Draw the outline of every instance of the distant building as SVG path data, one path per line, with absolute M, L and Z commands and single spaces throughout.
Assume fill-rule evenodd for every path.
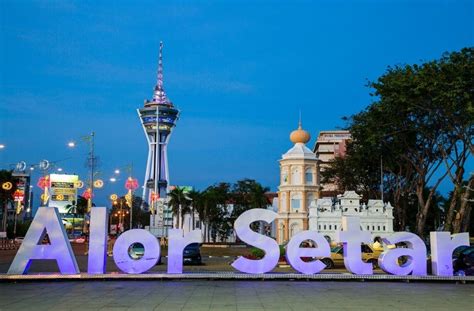
M 278 194 L 278 217 L 276 221 L 276 239 L 279 244 L 289 241 L 294 235 L 301 231 L 308 230 L 308 215 L 310 206 L 315 205 L 316 201 L 319 197 L 319 188 L 318 160 L 315 154 L 305 145 L 310 139 L 309 133 L 303 130 L 300 123 L 298 129 L 292 132 L 289 138 L 295 145 L 283 155 L 280 161 L 280 182 Z
M 336 238 L 336 232 L 341 230 L 341 220 L 342 216 L 356 216 L 360 217 L 361 230 L 368 231 L 372 234 L 372 239 L 378 237 L 383 238 L 393 233 L 393 208 L 389 202 L 385 203 L 381 200 L 369 200 L 367 204 L 360 202 L 361 196 L 353 191 L 347 191 L 342 195 L 337 196 L 337 199 L 329 198 L 323 198 L 318 200 L 314 206 L 310 206 L 309 213 L 309 229 L 321 233 L 332 241 Z
M 345 157 L 347 144 L 352 138 L 350 132 L 345 130 L 336 130 L 334 131 L 322 131 L 320 132 L 314 147 L 313 150 L 320 162 L 318 174 L 320 174 L 329 163 L 337 157 Z M 337 186 L 333 183 L 321 183 L 321 196 L 337 196 Z

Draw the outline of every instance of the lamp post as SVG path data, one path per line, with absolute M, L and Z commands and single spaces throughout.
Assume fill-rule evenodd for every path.
M 95 132 L 93 131 L 88 135 L 81 137 L 82 141 L 86 142 L 89 146 L 88 166 L 90 170 L 89 173 L 89 193 L 87 201 L 87 212 L 89 212 L 93 205 L 94 186 L 95 164 L 96 159 L 94 154 L 95 148 Z M 76 141 L 70 141 L 67 145 L 71 148 L 76 148 Z
M 126 166 L 125 165 L 124 170 L 129 174 L 125 183 L 125 187 L 128 191 L 129 192 L 125 195 L 126 203 L 130 209 L 130 224 L 129 228 L 132 229 L 133 227 L 133 196 L 134 192 L 138 187 L 138 180 L 132 177 L 133 168 L 133 164 L 130 164 Z M 119 175 L 121 171 L 118 167 L 117 169 L 113 170 L 115 175 Z M 112 177 L 108 180 L 112 182 L 114 182 L 118 181 L 116 177 Z

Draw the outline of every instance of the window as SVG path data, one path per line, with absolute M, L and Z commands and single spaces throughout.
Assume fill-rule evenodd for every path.
M 380 231 L 380 226 L 378 226 L 378 231 Z
M 291 201 L 291 208 L 294 209 L 299 209 L 300 207 L 301 200 L 298 198 L 292 198 Z
M 370 231 L 370 226 L 367 226 L 367 230 Z
M 386 226 L 383 226 L 383 231 L 386 231 Z
M 305 176 L 306 184 L 313 184 L 313 174 L 311 170 L 312 169 L 307 169 L 305 172 Z
M 319 223 L 318 228 L 318 230 L 321 230 L 321 225 Z
M 329 225 L 329 230 L 332 230 L 332 225 Z
M 375 231 L 375 227 L 376 226 L 372 225 L 372 231 Z
M 337 230 L 337 225 L 334 225 L 334 230 Z
M 301 184 L 301 174 L 297 167 L 291 170 L 291 184 L 293 185 L 297 185 Z

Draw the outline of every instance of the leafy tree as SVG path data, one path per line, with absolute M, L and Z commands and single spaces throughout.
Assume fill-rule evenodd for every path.
M 187 196 L 185 192 L 185 188 L 177 187 L 171 191 L 168 195 L 170 198 L 169 205 L 171 206 L 173 214 L 177 217 L 177 226 L 182 229 L 183 228 L 184 216 L 185 214 L 189 213 L 191 204 L 191 200 Z
M 235 219 L 239 216 L 244 212 L 250 209 L 257 208 L 265 208 L 271 203 L 267 197 L 265 193 L 269 191 L 269 187 L 264 187 L 259 183 L 252 179 L 244 179 L 237 181 L 234 185 L 232 189 L 232 199 L 234 206 L 232 213 L 232 218 Z
M 347 128 L 352 133 L 353 141 L 348 147 L 347 156 L 343 159 L 336 159 L 327 171 L 323 173 L 323 180 L 334 180 L 342 188 L 349 187 L 361 190 L 367 198 L 377 197 L 377 189 L 380 182 L 379 171 L 382 158 L 386 196 L 394 201 L 396 223 L 399 229 L 404 229 L 412 212 L 416 208 L 415 230 L 420 236 L 425 233 L 428 220 L 437 200 L 437 190 L 442 181 L 449 175 L 455 188 L 455 192 L 459 192 L 464 174 L 464 165 L 473 152 L 472 141 L 474 134 L 474 113 L 473 104 L 474 82 L 473 47 L 461 51 L 445 55 L 439 60 L 432 61 L 419 65 L 407 65 L 391 67 L 376 81 L 368 84 L 374 91 L 372 95 L 375 101 L 363 111 L 349 118 Z M 451 222 L 455 204 L 452 200 L 447 215 L 447 222 Z M 411 204 L 414 196 L 416 200 L 416 205 Z

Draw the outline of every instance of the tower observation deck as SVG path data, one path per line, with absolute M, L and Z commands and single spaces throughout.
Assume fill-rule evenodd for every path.
M 158 229 L 158 235 L 166 235 L 169 218 L 173 219 L 170 213 L 164 205 L 169 184 L 169 176 L 167 152 L 167 146 L 172 132 L 175 126 L 179 116 L 179 112 L 168 98 L 163 87 L 163 61 L 162 57 L 163 43 L 160 43 L 158 69 L 156 86 L 155 84 L 152 100 L 144 100 L 144 107 L 137 110 L 148 144 L 148 154 L 143 189 L 143 199 L 149 204 L 152 215 L 151 226 Z

